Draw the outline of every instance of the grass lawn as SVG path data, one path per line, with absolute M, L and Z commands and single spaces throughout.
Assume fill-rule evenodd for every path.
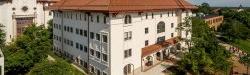
M 57 61 L 64 61 L 68 63 L 70 65 L 72 62 L 68 59 L 61 57 L 55 54 L 51 51 L 50 51 L 47 53 Z M 87 73 L 85 73 L 87 72 L 83 73 L 80 71 L 75 68 L 74 67 L 74 71 L 82 75 L 83 74 L 83 75 L 87 75 Z M 73 67 L 72 64 L 71 66 Z
M 239 41 L 233 44 L 238 47 L 242 50 L 248 53 L 250 53 L 250 39 L 246 40 L 237 40 Z

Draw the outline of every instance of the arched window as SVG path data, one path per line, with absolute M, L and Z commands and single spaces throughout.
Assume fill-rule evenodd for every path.
M 124 75 L 129 75 L 133 72 L 134 68 L 133 64 L 127 64 L 123 69 Z
M 165 23 L 162 21 L 160 21 L 157 25 L 157 33 L 165 32 Z
M 129 24 L 133 21 L 132 20 L 130 15 L 126 15 L 125 18 L 124 22 L 125 24 Z

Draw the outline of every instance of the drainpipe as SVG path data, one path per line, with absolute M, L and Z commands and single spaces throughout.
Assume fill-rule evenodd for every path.
M 87 53 L 88 57 L 88 61 L 87 72 L 88 75 L 90 73 L 89 69 L 90 63 L 90 58 L 89 54 L 90 50 L 90 44 L 89 46 L 90 42 L 90 30 L 89 32 L 90 28 L 89 25 L 90 25 L 89 21 L 90 22 L 89 18 L 90 16 L 90 12 L 86 12 L 87 16 L 87 40 L 88 44 L 87 42 L 88 46 L 87 44 L 88 48 L 88 53 L 87 51 L 88 55 Z M 86 16 L 86 15 L 85 14 L 85 16 Z
M 61 46 L 62 50 L 63 52 L 64 50 L 64 32 L 63 34 L 64 26 L 64 16 L 62 11 L 59 11 L 61 16 L 61 44 L 62 48 Z M 53 25 L 52 24 L 52 26 L 53 26 Z

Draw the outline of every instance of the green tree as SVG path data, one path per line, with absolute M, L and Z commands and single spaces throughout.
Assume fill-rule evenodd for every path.
M 24 74 L 30 70 L 34 65 L 35 64 L 42 61 L 43 59 L 47 58 L 47 54 L 48 50 L 52 49 L 51 40 L 50 38 L 49 40 L 49 33 L 45 28 L 44 26 L 37 26 L 33 24 L 26 28 L 23 34 L 18 37 L 11 43 L 7 45 L 3 48 L 3 52 L 5 56 L 5 73 L 8 75 L 13 75 Z
M 215 74 L 219 72 L 222 72 L 222 74 L 227 74 L 230 69 L 230 65 L 232 64 L 228 61 L 226 60 L 230 57 L 230 53 L 225 50 L 225 48 L 224 48 L 219 45 L 214 32 L 208 26 L 202 19 L 198 18 L 192 18 L 192 44 L 193 44 L 189 51 L 190 52 L 186 54 L 182 60 L 178 62 L 179 68 L 181 71 L 188 72 L 195 75 L 200 75 L 206 74 L 210 75 L 211 74 Z
M 198 6 L 198 12 L 201 12 L 205 14 L 210 14 L 211 12 L 211 8 L 209 4 L 207 3 L 202 3 L 202 4 Z
M 29 75 L 84 75 L 83 73 L 79 72 L 77 72 L 78 70 L 71 66 L 71 65 L 64 61 L 59 61 L 51 62 L 53 61 L 44 60 L 43 62 L 36 64 L 28 74 Z
M 0 24 L 0 49 L 1 47 L 2 49 L 5 44 L 5 39 L 6 35 L 4 29 L 3 31 L 4 25 Z
M 230 42 L 234 42 L 238 39 L 248 39 L 250 36 L 250 29 L 248 29 L 248 27 L 240 22 L 234 19 L 228 19 L 230 20 L 226 20 L 222 26 L 220 30 L 221 33 L 222 31 L 224 37 L 225 36 L 228 40 Z

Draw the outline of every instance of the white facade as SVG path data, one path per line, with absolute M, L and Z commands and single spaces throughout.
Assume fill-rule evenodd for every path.
M 191 17 L 192 13 L 191 10 L 175 10 L 168 10 L 159 12 L 157 11 L 153 12 L 133 13 L 124 13 L 126 12 L 116 14 L 108 13 L 110 14 L 104 13 L 90 12 L 90 14 L 86 14 L 85 12 L 75 11 L 55 11 L 53 20 L 54 22 L 54 27 L 53 31 L 54 35 L 54 49 L 55 51 L 71 58 L 84 69 L 85 64 L 90 65 L 89 67 L 85 67 L 85 69 L 87 68 L 91 71 L 93 66 L 96 75 L 124 75 L 124 67 L 131 63 L 129 74 L 133 75 L 132 71 L 139 69 L 143 72 L 144 60 L 145 59 L 142 55 L 142 48 L 156 44 L 159 37 L 163 37 L 164 35 L 164 40 L 170 39 L 178 36 L 176 28 L 179 23 L 182 22 L 185 17 L 190 15 Z M 160 33 L 157 32 L 157 26 L 160 22 L 165 23 L 165 31 Z M 131 23 L 125 24 L 125 16 L 130 14 L 131 18 Z M 186 36 L 186 32 L 182 32 L 182 37 Z M 87 34 L 83 31 L 88 31 L 88 37 L 84 36 Z M 91 38 L 92 31 L 94 34 L 94 39 Z M 187 38 L 191 38 L 190 32 Z M 92 56 L 92 50 L 94 50 L 94 56 Z M 100 41 L 98 38 L 98 34 L 100 34 Z M 106 16 L 106 23 L 103 21 Z M 146 40 L 148 44 L 145 46 Z M 127 57 L 126 52 L 129 52 Z M 107 61 L 105 56 L 107 55 Z M 100 59 L 99 56 L 99 51 L 100 53 Z M 79 29 L 79 34 L 77 33 Z M 106 35 L 107 39 L 104 37 Z M 155 53 L 150 54 L 154 55 Z M 82 45 L 82 49 L 80 45 Z
M 52 19 L 53 18 L 52 14 L 49 9 L 48 11 L 46 8 L 53 3 L 49 2 L 40 2 L 36 0 L 3 0 L 5 1 L 0 1 L 0 23 L 4 25 L 5 26 L 6 34 L 6 41 L 9 42 L 18 35 L 17 32 L 17 28 L 19 24 L 25 24 L 20 22 L 26 22 L 21 20 L 29 18 L 27 19 L 31 20 L 29 22 L 36 23 L 38 25 L 47 25 L 48 20 Z M 17 22 L 18 19 L 20 23 Z M 29 24 L 27 21 L 26 23 Z

